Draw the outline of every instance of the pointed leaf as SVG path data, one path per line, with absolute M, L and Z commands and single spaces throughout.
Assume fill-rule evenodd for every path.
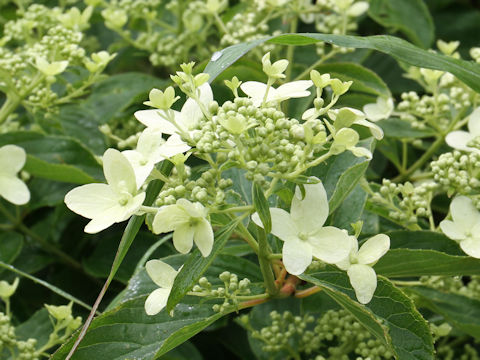
M 264 230 L 268 235 L 272 229 L 272 222 L 269 205 L 267 199 L 266 199 L 262 189 L 257 183 L 254 183 L 252 191 L 252 196 L 253 204 L 258 215 L 263 225 Z
M 379 276 L 376 290 L 372 300 L 367 304 L 363 306 L 356 301 L 354 292 L 351 286 L 347 274 L 332 267 L 328 267 L 326 271 L 314 272 L 298 276 L 303 280 L 321 287 L 324 291 L 347 310 L 373 334 L 394 352 L 396 358 L 404 360 L 419 360 L 434 359 L 433 350 L 433 341 L 428 324 L 416 309 L 412 300 L 385 278 Z

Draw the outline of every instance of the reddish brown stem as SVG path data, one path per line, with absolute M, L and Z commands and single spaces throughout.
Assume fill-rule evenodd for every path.
M 296 298 L 304 298 L 312 295 L 321 291 L 322 290 L 321 288 L 317 286 L 314 286 L 307 289 L 299 291 L 296 292 L 295 295 Z

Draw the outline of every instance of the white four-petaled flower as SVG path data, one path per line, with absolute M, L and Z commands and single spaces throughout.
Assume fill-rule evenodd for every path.
M 208 211 L 201 203 L 193 203 L 185 199 L 179 199 L 176 204 L 163 206 L 159 209 L 154 218 L 152 226 L 154 233 L 158 234 L 173 231 L 173 243 L 177 251 L 184 254 L 190 252 L 194 241 L 201 253 L 205 258 L 209 255 L 212 249 L 214 238 L 213 231 L 210 223 L 207 219 Z
M 162 137 L 162 133 L 158 130 L 154 128 L 146 128 L 142 133 L 139 138 L 136 149 L 123 151 L 122 153 L 130 162 L 134 170 L 136 177 L 137 188 L 141 187 L 157 163 L 165 159 L 187 151 L 191 148 L 184 142 L 183 142 L 178 134 L 172 134 L 166 142 Z
M 137 193 L 137 187 L 135 174 L 132 166 L 124 155 L 117 150 L 113 149 L 107 149 L 103 156 L 103 169 L 107 184 L 94 183 L 81 186 L 73 189 L 65 195 L 65 203 L 70 210 L 86 218 L 93 219 L 85 226 L 85 232 L 90 233 L 96 233 L 105 229 L 115 223 L 125 221 L 137 212 L 141 206 L 145 198 L 145 192 Z
M 349 237 L 347 233 L 335 227 L 329 226 L 323 227 L 329 213 L 329 209 L 327 197 L 323 184 L 319 183 L 304 185 L 305 195 L 302 199 L 302 191 L 297 186 L 291 205 L 290 213 L 280 208 L 270 208 L 272 227 L 271 233 L 284 241 L 282 253 L 284 266 L 290 274 L 297 275 L 302 274 L 311 263 L 313 256 L 326 263 L 336 263 L 347 257 L 350 251 L 351 246 Z M 264 227 L 257 213 L 253 213 L 252 220 L 258 225 Z
M 271 86 L 269 87 L 267 97 L 265 102 L 280 102 L 292 98 L 299 98 L 308 96 L 312 93 L 306 90 L 314 84 L 311 80 L 300 80 L 283 84 L 276 89 Z M 248 81 L 240 85 L 241 90 L 252 99 L 253 105 L 257 107 L 261 105 L 264 99 L 267 89 L 267 85 L 263 83 L 255 81 Z
M 30 192 L 24 182 L 17 177 L 18 172 L 22 169 L 26 161 L 26 154 L 23 148 L 16 145 L 7 145 L 0 147 L 0 196 L 4 198 L 8 201 L 16 205 L 22 205 L 27 203 L 30 199 Z
M 146 263 L 145 267 L 148 274 L 155 284 L 159 286 L 160 288 L 153 291 L 147 298 L 145 302 L 145 310 L 148 315 L 154 315 L 158 313 L 166 306 L 175 278 L 180 270 L 177 271 L 169 265 L 160 260 L 151 260 Z
M 193 98 L 188 98 L 184 104 L 180 112 L 176 111 L 173 111 L 175 124 L 177 124 L 178 128 L 171 122 L 160 115 L 159 110 L 141 110 L 134 113 L 135 118 L 149 128 L 154 128 L 165 134 L 184 133 L 191 133 L 193 129 L 197 126 L 199 121 L 204 115 L 200 106 Z M 209 84 L 205 83 L 198 88 L 199 94 L 199 102 L 206 107 L 213 101 L 213 94 Z
M 341 269 L 347 271 L 351 284 L 355 291 L 356 297 L 360 303 L 365 304 L 370 302 L 377 286 L 377 276 L 372 266 L 390 249 L 390 238 L 384 234 L 379 234 L 369 239 L 358 250 L 358 241 L 355 236 L 350 236 L 351 244 L 351 250 L 349 256 L 342 261 L 335 264 Z
M 451 239 L 457 241 L 464 252 L 469 255 L 475 258 L 480 258 L 480 213 L 475 206 L 470 198 L 463 196 L 458 196 L 453 199 L 450 205 L 450 211 L 453 221 L 449 220 L 443 220 L 440 224 L 440 228 L 445 235 Z
M 446 136 L 445 140 L 449 146 L 455 149 L 472 152 L 480 152 L 480 149 L 469 146 L 468 144 L 477 138 L 480 142 L 480 107 L 474 110 L 470 115 L 468 122 L 468 132 L 461 130 L 451 132 Z

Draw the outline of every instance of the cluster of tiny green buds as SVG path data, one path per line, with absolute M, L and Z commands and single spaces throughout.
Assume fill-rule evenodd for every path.
M 195 285 L 192 290 L 200 295 L 213 298 L 223 298 L 224 302 L 221 304 L 213 304 L 212 309 L 216 312 L 224 312 L 233 306 L 237 306 L 242 296 L 250 295 L 250 281 L 247 277 L 239 281 L 238 276 L 227 271 L 226 271 L 219 274 L 219 279 L 223 282 L 224 286 L 219 286 L 215 288 L 213 286 L 206 277 L 203 277 L 199 280 L 198 285 Z
M 455 151 L 442 154 L 438 159 L 430 163 L 434 179 L 438 183 L 445 189 L 447 190 L 447 195 L 451 196 L 456 193 L 466 195 L 476 195 L 480 194 L 480 181 L 479 177 L 480 173 L 480 154 L 476 152 L 471 152 L 466 154 L 456 150 Z
M 270 58 L 270 52 L 268 52 L 262 57 L 262 61 L 263 71 L 269 78 L 274 79 L 279 79 L 284 78 L 287 76 L 286 75 L 282 73 L 285 71 L 288 66 L 288 60 L 284 59 L 279 60 L 275 62 L 272 65 Z
M 480 276 L 475 275 L 468 278 L 463 278 L 459 276 L 451 277 L 453 276 L 424 276 L 420 277 L 420 282 L 424 285 L 432 288 L 446 293 L 450 293 L 462 295 L 474 299 L 478 299 L 480 295 Z
M 169 110 L 173 104 L 181 97 L 175 95 L 175 89 L 171 86 L 164 91 L 155 88 L 150 91 L 149 96 L 149 101 L 144 102 L 145 105 L 163 110 Z
M 418 221 L 418 217 L 431 218 L 432 214 L 430 206 L 434 191 L 438 188 L 438 184 L 432 181 L 422 183 L 416 186 L 409 182 L 402 184 L 396 184 L 387 179 L 384 179 L 378 193 L 373 196 L 372 200 L 386 207 L 389 211 L 389 216 L 395 220 L 407 224 L 416 224 Z

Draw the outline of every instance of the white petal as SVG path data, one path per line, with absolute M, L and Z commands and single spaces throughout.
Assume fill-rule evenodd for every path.
M 210 223 L 206 219 L 202 219 L 199 224 L 195 228 L 194 241 L 197 246 L 202 254 L 203 257 L 207 257 L 211 252 L 213 245 L 214 240 L 214 236 L 212 228 Z
M 178 272 L 172 267 L 168 264 L 160 260 L 154 259 L 156 260 L 151 260 L 146 263 L 145 266 L 146 271 L 153 282 L 162 288 L 172 288 L 174 280 Z
M 241 84 L 240 87 L 243 92 L 253 100 L 254 106 L 260 106 L 263 100 L 267 87 L 267 85 L 263 83 L 255 81 L 248 81 Z M 269 94 L 272 89 L 273 88 L 269 88 Z
M 193 245 L 194 230 L 188 222 L 179 226 L 174 230 L 173 237 L 173 243 L 176 250 L 183 254 L 189 253 Z
M 22 181 L 14 175 L 4 175 L 0 173 L 0 196 L 4 198 L 8 201 L 16 205 L 23 205 L 27 203 L 30 199 L 30 193 L 28 188 L 23 181 Z
M 465 196 L 458 196 L 453 199 L 450 205 L 450 209 L 453 220 L 457 226 L 466 230 L 472 229 L 476 225 L 480 222 L 480 213 L 474 205 L 471 199 Z
M 377 286 L 377 279 L 375 271 L 370 267 L 366 265 L 354 264 L 347 271 L 351 284 L 355 291 L 356 296 L 359 302 L 363 304 L 366 304 L 370 302 Z
M 312 261 L 312 249 L 310 244 L 297 238 L 292 238 L 285 242 L 283 246 L 282 254 L 283 258 L 283 262 L 287 271 L 293 275 L 297 275 L 302 274 L 311 263 Z
M 156 315 L 166 306 L 169 295 L 170 295 L 171 289 L 156 289 L 148 296 L 145 302 L 145 310 L 148 315 Z
M 282 209 L 278 208 L 270 208 L 270 212 L 272 223 L 272 229 L 271 233 L 276 236 L 280 239 L 284 241 L 290 240 L 298 237 L 298 232 L 297 227 L 295 223 L 292 219 L 289 213 Z M 263 228 L 263 225 L 257 213 L 252 214 L 252 221 L 259 226 Z
M 179 226 L 189 221 L 190 217 L 184 210 L 177 205 L 167 205 L 161 207 L 156 214 L 153 221 L 152 226 L 153 230 L 155 234 L 163 233 L 172 231 Z
M 348 149 L 352 152 L 353 156 L 354 155 L 357 157 L 364 157 L 369 160 L 372 159 L 372 153 L 367 149 L 363 147 L 353 147 Z
M 463 240 L 466 238 L 465 229 L 459 226 L 455 223 L 449 220 L 442 220 L 439 225 L 443 233 L 449 238 L 456 241 Z
M 308 119 L 313 118 L 316 112 L 316 109 L 314 108 L 309 108 L 303 113 L 302 118 L 303 120 L 307 120 Z
M 146 193 L 142 192 L 130 199 L 126 205 L 122 206 L 123 214 L 123 216 L 118 220 L 116 221 L 119 222 L 124 221 L 128 219 L 137 212 L 143 203 L 145 199 Z
M 377 125 L 367 120 L 357 120 L 353 123 L 356 124 L 367 127 L 369 128 L 371 133 L 377 140 L 381 140 L 383 138 L 384 134 L 382 129 Z
M 358 252 L 357 259 L 360 264 L 371 265 L 377 261 L 389 250 L 390 246 L 390 239 L 387 235 L 383 234 L 379 234 L 374 236 L 369 239 L 363 244 Z
M 449 133 L 448 133 L 445 139 L 446 143 L 451 147 L 455 149 L 467 151 L 472 151 L 472 148 L 467 146 L 467 142 L 468 143 L 475 137 L 469 133 L 465 131 L 454 131 Z
M 352 258 L 356 258 L 358 250 L 358 241 L 356 237 L 354 236 L 349 236 L 349 238 L 351 242 L 351 249 L 349 253 L 345 259 L 335 263 L 336 266 L 342 270 L 346 271 L 351 265 L 350 259 Z
M 207 211 L 204 206 L 200 203 L 197 202 L 193 203 L 185 199 L 179 199 L 176 204 L 180 207 L 191 217 L 196 218 L 200 217 L 204 217 L 207 215 Z
M 26 160 L 26 154 L 24 149 L 16 145 L 9 144 L 4 146 L 0 147 L 0 174 L 13 175 L 17 174 L 21 170 L 25 164 Z
M 180 121 L 186 129 L 191 130 L 197 125 L 199 120 L 204 116 L 202 111 L 198 103 L 193 99 L 189 98 L 182 107 Z M 201 103 L 207 107 L 212 100 L 213 102 L 213 94 L 210 86 L 207 82 L 198 88 L 200 92 L 199 99 L 200 103 Z
M 113 191 L 111 187 L 105 184 L 94 183 L 80 186 L 73 189 L 66 194 L 64 201 L 68 208 L 74 212 L 84 217 L 92 219 L 100 215 L 105 212 L 110 208 L 119 205 L 118 200 L 118 194 Z
M 322 182 L 315 184 L 304 184 L 305 196 L 302 200 L 302 193 L 299 187 L 297 186 L 294 196 L 292 200 L 291 209 L 290 213 L 293 221 L 297 224 L 300 231 L 309 233 L 318 229 L 324 224 L 328 216 L 329 210 L 327 195 Z
M 159 129 L 153 128 L 145 128 L 141 134 L 138 140 L 136 150 L 147 158 L 151 158 L 152 155 L 157 151 L 159 147 L 165 143 L 165 141 L 162 137 L 162 133 Z
M 313 82 L 310 80 L 298 80 L 300 81 L 295 81 L 284 84 L 278 87 L 275 94 L 275 100 L 283 100 L 291 98 L 295 98 L 306 97 L 312 93 L 306 90 L 312 86 L 313 86 Z
M 136 179 L 137 188 L 139 188 L 143 185 L 153 169 L 155 162 L 146 160 L 142 154 L 137 151 L 133 150 L 127 150 L 122 152 L 122 153 L 127 159 L 133 167 Z
M 468 127 L 469 131 L 474 137 L 479 136 L 480 136 L 480 107 L 477 107 L 470 115 L 470 117 L 468 123 Z
M 136 178 L 133 168 L 125 156 L 124 156 L 117 150 L 111 148 L 106 150 L 103 156 L 103 168 L 105 177 L 109 185 L 118 192 L 120 193 L 126 190 L 131 194 L 135 193 L 137 189 Z
M 476 258 L 480 258 L 480 237 L 476 237 L 476 238 L 471 237 L 464 240 L 460 241 L 460 246 L 465 253 L 470 256 Z M 477 236 L 479 236 L 478 233 Z
M 378 97 L 376 103 L 368 104 L 363 107 L 363 110 L 365 114 L 367 119 L 375 122 L 380 120 L 389 118 L 393 110 L 394 105 L 393 104 L 393 100 L 390 98 L 386 99 L 382 97 Z
M 158 110 L 141 110 L 134 113 L 135 118 L 147 127 L 151 127 L 159 130 L 165 134 L 173 134 L 178 131 L 176 127 L 170 122 L 163 118 L 158 114 Z
M 116 219 L 115 220 L 116 213 L 115 211 L 111 211 L 107 213 L 106 214 L 105 212 L 106 216 L 102 216 L 100 217 L 94 218 L 85 226 L 84 231 L 85 233 L 94 234 L 99 232 L 109 227 L 114 224 Z M 113 218 L 112 216 L 112 212 L 114 216 Z M 115 209 L 113 210 L 119 210 L 117 209 L 113 208 Z
M 345 232 L 337 228 L 328 226 L 320 229 L 309 236 L 308 241 L 312 248 L 313 256 L 327 263 L 332 264 L 340 262 L 344 260 L 349 255 L 352 248 L 352 243 L 349 235 Z
M 158 155 L 164 158 L 169 158 L 181 153 L 185 153 L 187 151 L 191 148 L 188 144 L 184 142 L 178 134 L 172 134 L 167 140 L 158 150 Z

